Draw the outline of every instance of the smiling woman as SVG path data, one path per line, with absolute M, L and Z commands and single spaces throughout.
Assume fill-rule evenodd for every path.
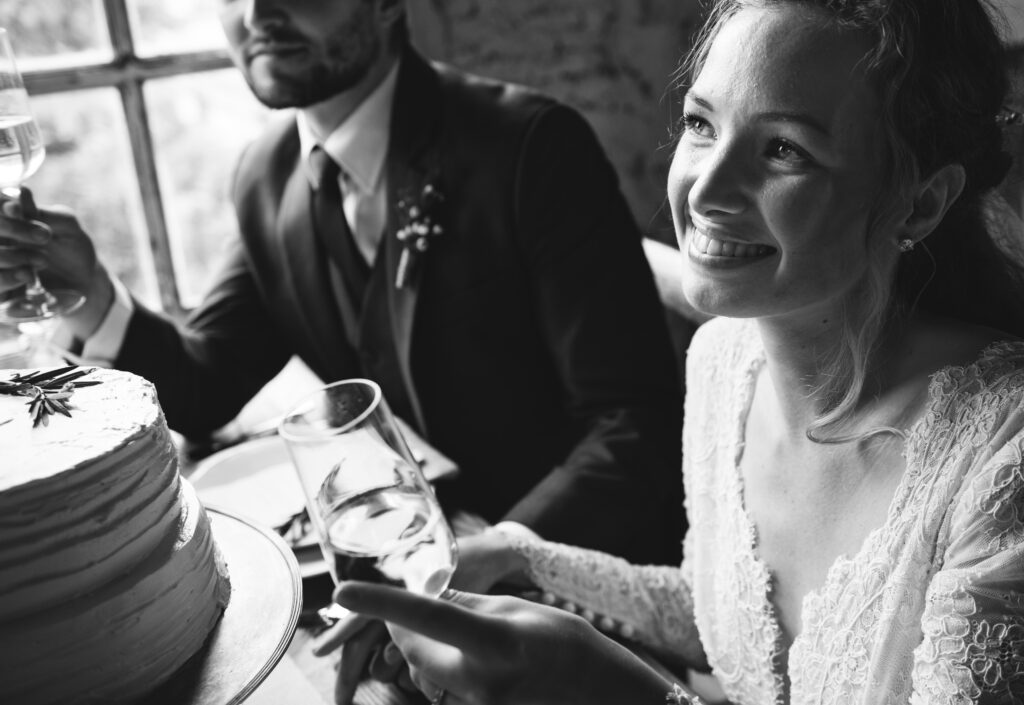
M 640 644 L 697 668 L 711 668 L 733 704 L 826 705 L 855 702 L 1006 703 L 1024 699 L 1024 367 L 1021 271 L 993 245 L 979 209 L 1008 168 L 997 121 L 1006 90 L 999 40 L 980 0 L 718 0 L 687 67 L 684 117 L 669 180 L 669 194 L 690 302 L 719 318 L 700 327 L 688 352 L 683 467 L 689 525 L 682 567 L 636 566 L 602 554 L 510 532 L 486 536 L 514 578 L 526 579 L 589 612 L 628 626 Z M 444 693 L 445 703 L 687 702 L 685 694 L 614 649 L 589 623 L 515 600 L 453 594 L 446 606 L 364 584 L 341 584 L 335 596 L 344 606 L 386 619 L 424 692 Z

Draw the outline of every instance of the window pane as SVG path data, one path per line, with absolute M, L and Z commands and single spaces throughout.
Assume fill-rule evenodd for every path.
M 136 53 L 141 56 L 148 56 L 223 48 L 225 43 L 218 18 L 221 3 L 214 0 L 129 0 L 128 4 L 134 33 Z
M 63 64 L 73 55 L 87 54 L 75 58 L 81 62 L 106 61 L 112 53 L 101 0 L 0 0 L 0 23 L 9 30 L 11 42 L 23 72 L 45 67 L 58 58 Z
M 238 230 L 230 198 L 230 182 L 237 157 L 245 145 L 257 136 L 272 113 L 256 103 L 237 70 L 227 69 L 147 82 L 145 87 L 150 113 L 160 179 L 182 301 L 185 306 L 195 306 L 220 261 L 224 246 Z
M 73 209 L 83 227 L 91 236 L 108 270 L 116 275 L 138 296 L 149 305 L 157 305 L 156 281 L 120 99 L 116 89 L 95 89 L 34 97 L 32 101 L 33 111 L 39 123 L 48 155 L 40 170 L 28 181 L 40 204 L 63 204 Z

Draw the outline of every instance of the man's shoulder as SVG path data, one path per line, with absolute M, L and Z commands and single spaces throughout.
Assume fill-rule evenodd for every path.
M 233 190 L 237 199 L 240 195 L 252 193 L 257 185 L 275 190 L 280 190 L 292 172 L 299 154 L 299 138 L 293 111 L 283 111 L 280 115 L 276 115 L 260 135 L 246 146 L 237 161 L 233 182 Z
M 449 93 L 447 97 L 477 103 L 481 106 L 499 110 L 530 111 L 542 110 L 560 103 L 557 99 L 537 89 L 518 83 L 485 76 L 463 70 L 441 62 L 430 62 L 430 66 L 435 70 L 439 77 L 442 91 Z
M 443 63 L 432 62 L 430 66 L 438 74 L 440 98 L 443 104 L 445 120 L 449 127 L 463 135 L 477 135 L 482 139 L 491 140 L 502 134 L 522 133 L 543 118 L 549 122 L 566 122 L 579 126 L 585 123 L 584 118 L 574 109 L 556 98 L 541 91 L 518 83 L 488 77 L 462 70 Z
M 240 166 L 245 164 L 249 161 L 256 160 L 263 162 L 284 159 L 294 159 L 298 153 L 299 147 L 299 139 L 294 110 L 285 110 L 272 117 L 268 124 L 264 129 L 244 150 L 240 159 Z

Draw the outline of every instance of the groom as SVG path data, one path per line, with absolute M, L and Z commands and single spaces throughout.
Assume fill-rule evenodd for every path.
M 679 443 L 680 405 L 674 360 L 640 238 L 613 171 L 590 128 L 577 112 L 526 89 L 467 75 L 424 60 L 408 43 L 403 0 L 226 0 L 221 15 L 234 60 L 259 100 L 274 108 L 294 107 L 244 152 L 232 190 L 240 231 L 209 294 L 182 327 L 142 306 L 107 276 L 75 219 L 42 210 L 39 216 L 57 235 L 35 256 L 47 259 L 44 275 L 90 292 L 87 306 L 66 322 L 83 344 L 85 359 L 102 359 L 153 380 L 170 426 L 190 437 L 202 437 L 224 424 L 296 353 L 325 381 L 366 376 L 379 382 L 393 411 L 461 468 L 457 477 L 437 487 L 446 510 L 469 510 L 490 522 L 517 521 L 549 539 L 602 549 L 638 562 L 677 562 L 682 531 Z M 0 237 L 28 239 L 41 225 L 0 217 Z M 24 260 L 0 252 L 0 291 L 12 288 Z

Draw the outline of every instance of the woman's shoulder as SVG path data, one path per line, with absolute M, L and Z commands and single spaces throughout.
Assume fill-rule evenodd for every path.
M 915 334 L 914 348 L 918 353 L 918 359 L 912 363 L 918 372 L 929 379 L 929 395 L 934 411 L 939 414 L 948 413 L 962 415 L 964 404 L 978 406 L 980 410 L 994 411 L 993 407 L 1019 404 L 1024 396 L 1024 340 L 992 328 L 935 320 L 920 325 Z M 979 399 L 984 402 L 979 405 L 973 402 Z
M 747 319 L 739 319 L 719 317 L 711 319 L 701 325 L 694 334 L 687 354 L 689 359 L 716 360 L 731 367 L 742 358 L 747 358 L 761 354 L 761 342 L 754 321 Z
M 935 375 L 947 373 L 958 377 L 969 371 L 973 374 L 989 380 L 1024 370 L 1024 340 L 994 328 L 938 319 L 922 321 L 916 328 L 914 346 L 920 357 L 919 366 Z
M 703 323 L 696 332 L 687 351 L 686 364 L 687 414 L 710 418 L 712 408 L 720 409 L 729 414 L 736 403 L 741 403 L 755 380 L 759 364 L 764 359 L 763 346 L 754 321 L 737 319 L 716 318 Z

